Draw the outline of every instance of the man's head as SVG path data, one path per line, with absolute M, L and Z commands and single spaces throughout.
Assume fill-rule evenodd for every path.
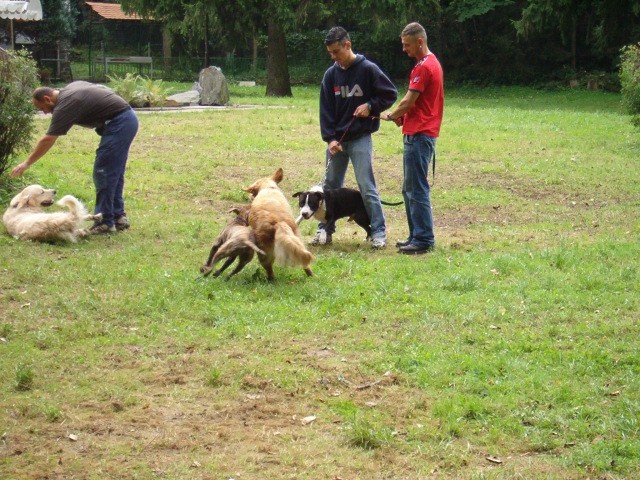
M 418 59 L 424 56 L 429 52 L 427 44 L 427 35 L 425 29 L 417 21 L 409 24 L 405 27 L 400 35 L 404 52 L 410 57 Z
M 337 26 L 330 29 L 325 38 L 324 43 L 332 60 L 337 63 L 343 68 L 347 68 L 351 63 L 355 55 L 353 53 L 351 49 L 351 42 L 348 32 L 342 27 Z
M 34 90 L 32 98 L 32 102 L 35 108 L 45 113 L 52 113 L 53 110 L 57 102 L 57 96 L 59 92 L 53 88 L 47 87 L 40 87 Z

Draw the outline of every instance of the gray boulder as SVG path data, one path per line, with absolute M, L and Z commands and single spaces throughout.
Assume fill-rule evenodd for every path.
M 170 107 L 191 106 L 195 106 L 199 105 L 200 99 L 200 93 L 195 90 L 191 90 L 186 92 L 176 94 L 169 96 L 166 100 L 166 106 Z
M 227 81 L 224 75 L 219 67 L 211 66 L 202 70 L 201 69 L 198 82 L 202 90 L 201 92 L 200 105 L 226 105 L 229 101 L 229 93 Z

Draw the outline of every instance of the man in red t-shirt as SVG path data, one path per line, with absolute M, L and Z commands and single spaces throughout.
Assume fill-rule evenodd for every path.
M 408 91 L 396 108 L 382 117 L 387 120 L 393 121 L 402 128 L 404 139 L 403 165 L 404 169 L 403 194 L 409 229 L 408 239 L 396 242 L 400 253 L 416 255 L 432 251 L 435 247 L 435 241 L 429 184 L 427 178 L 429 163 L 433 157 L 435 163 L 435 147 L 443 116 L 444 102 L 443 74 L 441 66 L 435 55 L 428 49 L 426 30 L 416 22 L 406 25 L 401 34 L 403 49 L 409 57 L 415 58 L 417 62 L 410 75 Z

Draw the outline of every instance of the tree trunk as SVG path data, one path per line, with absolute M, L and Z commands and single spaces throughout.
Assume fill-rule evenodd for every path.
M 575 72 L 577 68 L 577 19 L 575 15 L 573 15 L 572 20 L 571 43 L 571 62 L 573 71 Z
M 257 75 L 258 59 L 258 37 L 254 28 L 254 32 L 252 38 L 252 80 L 256 80 Z
M 210 59 L 208 41 L 208 16 L 206 12 L 205 11 L 204 18 L 204 67 L 202 68 L 208 68 L 210 65 Z
M 283 28 L 273 20 L 268 20 L 268 27 L 267 66 L 267 82 L 266 95 L 280 97 L 292 97 L 286 50 L 286 42 Z
M 171 59 L 172 55 L 171 51 L 172 43 L 172 37 L 170 32 L 166 24 L 162 29 L 162 44 L 163 62 L 164 72 L 168 74 L 171 70 Z
M 68 83 L 73 82 L 73 76 L 71 67 L 70 56 L 71 44 L 70 40 L 65 38 L 65 39 L 60 40 L 59 46 L 61 59 L 60 64 L 60 68 L 59 77 L 63 82 Z

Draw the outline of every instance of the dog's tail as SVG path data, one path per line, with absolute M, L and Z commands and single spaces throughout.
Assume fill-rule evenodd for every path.
M 258 247 L 255 243 L 250 240 L 245 240 L 244 243 L 246 246 L 252 249 L 257 253 L 263 255 L 265 255 L 265 252 Z
M 278 222 L 275 227 L 275 244 L 274 246 L 275 260 L 278 264 L 285 266 L 294 266 L 301 265 L 306 269 L 313 262 L 314 258 L 312 254 L 306 249 L 301 239 L 297 236 L 289 225 L 284 222 Z
M 82 203 L 78 199 L 71 195 L 66 195 L 60 199 L 57 204 L 68 208 L 74 217 L 79 218 L 85 217 L 88 213 L 86 209 Z

